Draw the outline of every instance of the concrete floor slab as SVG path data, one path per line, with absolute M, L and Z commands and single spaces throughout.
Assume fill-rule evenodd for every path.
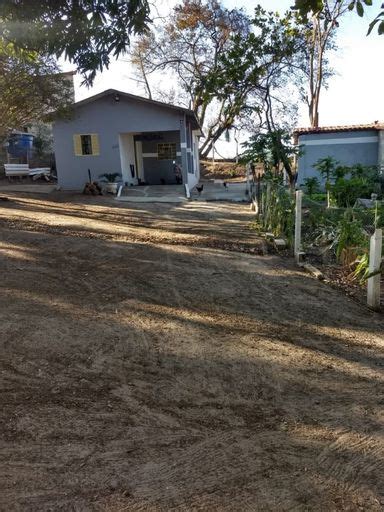
M 178 203 L 188 201 L 187 197 L 177 196 L 164 196 L 160 197 L 154 196 L 144 196 L 140 197 L 135 195 L 122 196 L 114 198 L 118 201 L 126 202 L 141 203 Z
M 56 184 L 29 184 L 13 183 L 15 184 L 9 183 L 11 184 L 0 184 L 0 193 L 13 192 L 22 192 L 42 194 L 50 194 L 56 190 Z

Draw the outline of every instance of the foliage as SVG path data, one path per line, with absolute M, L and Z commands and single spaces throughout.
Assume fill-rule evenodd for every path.
M 306 177 L 304 181 L 305 190 L 309 197 L 312 199 L 314 195 L 318 193 L 320 189 L 320 185 L 319 180 L 315 177 Z
M 326 246 L 330 249 L 335 249 L 337 244 L 338 230 L 338 225 L 344 213 L 337 209 L 326 209 L 323 205 L 312 203 L 304 209 L 302 234 L 304 244 L 312 246 Z
M 42 158 L 47 155 L 53 153 L 53 138 L 52 131 L 48 125 L 43 123 L 37 123 L 35 127 L 34 134 L 35 135 L 33 143 L 36 156 Z
M 4 134 L 11 129 L 21 129 L 30 124 L 42 120 L 43 115 L 56 110 L 58 116 L 68 114 L 68 108 L 72 101 L 72 91 L 66 75 L 62 74 L 53 59 L 49 57 L 44 57 L 34 52 L 19 51 L 11 44 L 5 44 L 0 42 L 0 133 Z
M 317 161 L 314 166 L 320 173 L 325 182 L 325 187 L 328 199 L 328 208 L 332 199 L 338 207 L 348 207 L 353 206 L 358 198 L 370 198 L 372 193 L 376 193 L 380 196 L 382 192 L 382 181 L 377 167 L 373 166 L 365 166 L 361 164 L 356 164 L 352 166 L 340 165 L 333 157 L 326 157 Z
M 321 176 L 325 181 L 325 187 L 326 189 L 330 188 L 331 183 L 331 179 L 333 178 L 338 167 L 338 162 L 332 157 L 328 156 L 320 159 L 313 165 L 319 172 Z
M 335 37 L 339 24 L 339 20 L 347 11 L 347 0 L 327 0 L 327 3 L 319 11 L 312 12 L 310 16 L 303 16 L 297 14 L 298 23 L 301 24 L 300 36 L 302 40 L 301 50 L 297 55 L 295 64 L 302 72 L 295 75 L 301 98 L 307 104 L 310 123 L 311 127 L 319 127 L 319 107 L 321 92 L 326 85 L 329 78 L 334 75 L 334 71 L 330 66 L 328 58 L 329 51 L 336 49 L 335 41 Z
M 182 0 L 180 4 L 176 5 L 170 15 L 154 33 L 142 35 L 133 49 L 133 61 L 145 82 L 147 92 L 149 92 L 150 75 L 157 71 L 171 71 L 185 97 L 198 118 L 200 125 L 205 127 L 207 151 L 202 147 L 203 156 L 207 156 L 212 144 L 212 139 L 217 138 L 234 123 L 233 112 L 243 108 L 245 90 L 243 88 L 241 93 L 234 90 L 234 95 L 242 100 L 233 102 L 231 97 L 218 99 L 219 94 L 218 79 L 223 77 L 225 87 L 233 82 L 230 75 L 222 77 L 222 67 L 220 56 L 228 53 L 231 43 L 231 38 L 238 34 L 241 38 L 249 31 L 250 19 L 239 9 L 228 10 L 217 0 Z M 207 117 L 213 113 L 209 110 L 214 104 L 218 112 L 208 121 Z M 247 87 L 255 87 L 248 82 Z
M 367 220 L 367 216 L 370 216 L 370 222 L 372 222 L 372 211 L 365 212 L 359 209 L 326 209 L 312 205 L 303 218 L 303 241 L 307 246 L 316 247 L 322 247 L 333 252 L 336 258 L 340 260 L 344 249 L 354 247 L 359 257 L 366 252 L 369 242 L 369 234 L 364 227 Z
M 270 109 L 271 89 L 285 85 L 278 81 L 283 74 L 288 72 L 290 60 L 296 49 L 296 32 L 293 14 L 283 17 L 273 13 L 269 13 L 258 6 L 252 20 L 240 9 L 227 10 L 218 0 L 184 0 L 175 7 L 171 15 L 155 34 L 144 35 L 135 47 L 133 60 L 142 75 L 146 90 L 149 92 L 149 76 L 156 71 L 172 71 L 187 100 L 204 129 L 205 137 L 201 150 L 203 157 L 207 157 L 217 140 L 230 129 L 235 127 L 243 119 Z M 267 130 L 274 130 L 269 125 Z
M 361 178 L 352 178 L 348 179 L 342 178 L 337 179 L 332 188 L 332 195 L 335 199 L 336 203 L 339 207 L 349 207 L 353 206 L 358 198 L 369 198 L 374 189 L 372 183 L 367 179 L 363 177 Z
M 318 170 L 322 177 L 325 181 L 325 187 L 327 195 L 327 207 L 330 207 L 330 199 L 331 179 L 333 178 L 338 162 L 332 157 L 329 156 L 318 160 L 313 166 Z
M 368 251 L 360 255 L 356 260 L 356 266 L 352 274 L 354 279 L 356 279 L 362 284 L 368 279 L 369 273 L 369 256 Z
M 263 164 L 265 171 L 278 175 L 284 170 L 287 174 L 292 185 L 295 179 L 295 175 L 292 163 L 292 157 L 299 153 L 298 147 L 292 144 L 290 134 L 280 129 L 264 133 L 259 133 L 252 136 L 249 141 L 243 144 L 246 149 L 242 155 L 242 159 L 246 162 L 259 162 Z
M 380 196 L 381 190 L 380 178 L 377 167 L 371 166 L 364 166 L 360 164 L 355 165 L 350 167 L 346 166 L 340 166 L 335 168 L 334 173 L 335 181 L 332 187 L 332 195 L 339 207 L 348 207 L 353 206 L 358 198 L 370 198 L 372 193 L 378 193 Z
M 361 249 L 366 247 L 368 243 L 368 238 L 367 233 L 364 233 L 361 219 L 358 218 L 352 209 L 347 209 L 343 217 L 338 225 L 338 233 L 336 255 L 339 259 L 343 250 L 348 247 L 357 247 Z
M 125 51 L 129 45 L 131 34 L 140 34 L 146 30 L 149 19 L 149 8 L 147 0 L 46 0 L 42 2 L 37 2 L 29 0 L 2 0 L 0 4 L 0 37 L 27 51 L 37 51 L 40 55 L 44 54 L 58 58 L 62 56 L 74 63 L 85 77 L 85 81 L 90 85 L 93 81 L 97 71 L 108 67 L 112 55 L 116 57 Z
M 323 193 L 314 193 L 311 198 L 313 201 L 320 202 L 325 202 L 327 198 L 327 195 Z
M 328 4 L 327 0 L 295 0 L 295 4 L 294 9 L 298 10 L 301 16 L 306 17 L 311 13 L 317 14 L 323 12 L 327 13 L 327 8 Z M 352 11 L 355 9 L 358 15 L 362 17 L 365 11 L 365 6 L 372 7 L 372 0 L 351 0 L 348 4 L 348 9 Z M 378 25 L 378 31 L 379 35 L 384 34 L 384 11 L 381 11 L 369 25 L 368 36 L 376 25 Z M 336 0 L 341 4 L 342 0 Z
M 104 173 L 98 176 L 103 179 L 101 180 L 103 181 L 111 183 L 115 183 L 117 180 L 117 178 L 121 177 L 121 174 L 116 172 L 114 173 Z
M 293 196 L 286 188 L 282 186 L 281 178 L 269 175 L 263 183 L 262 202 L 261 226 L 264 231 L 270 231 L 277 235 L 284 236 L 287 240 L 288 244 L 292 245 L 294 230 L 294 218 L 295 204 Z

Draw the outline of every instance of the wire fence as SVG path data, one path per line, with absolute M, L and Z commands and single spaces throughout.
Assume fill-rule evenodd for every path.
M 349 268 L 352 276 L 361 282 L 368 281 L 368 291 L 372 286 L 372 282 L 376 282 L 371 295 L 377 297 L 370 302 L 380 305 L 380 274 L 384 273 L 380 257 L 383 252 L 381 231 L 384 227 L 384 203 L 374 199 L 358 201 L 353 207 L 343 208 L 334 206 L 328 207 L 326 202 L 316 201 L 301 192 L 295 192 L 277 181 L 256 179 L 250 187 L 251 197 L 257 213 L 259 229 L 285 239 L 289 248 L 293 248 L 296 259 L 299 263 L 302 254 L 311 261 L 323 264 L 337 264 Z
M 259 179 L 255 183 L 254 188 L 251 187 L 251 195 L 258 217 L 260 226 L 263 231 L 269 232 L 276 236 L 283 236 L 287 241 L 288 245 L 291 245 L 293 241 L 294 225 L 295 198 L 293 193 L 288 189 L 279 183 L 271 181 L 263 181 Z
M 323 264 L 332 261 L 336 261 L 343 265 L 351 265 L 359 258 L 368 253 L 370 240 L 376 228 L 384 227 L 384 207 L 378 202 L 367 203 L 367 207 L 356 206 L 349 208 L 332 207 L 327 208 L 327 204 L 315 201 L 304 195 L 302 209 L 301 239 L 303 251 L 314 258 L 318 258 Z

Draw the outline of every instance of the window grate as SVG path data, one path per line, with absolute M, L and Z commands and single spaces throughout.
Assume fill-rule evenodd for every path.
M 176 157 L 176 143 L 159 143 L 157 146 L 158 160 L 174 160 Z

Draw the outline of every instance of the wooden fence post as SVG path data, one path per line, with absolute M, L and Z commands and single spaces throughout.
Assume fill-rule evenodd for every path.
M 295 259 L 298 264 L 300 263 L 301 245 L 301 234 L 302 212 L 302 196 L 303 192 L 299 189 L 296 193 L 295 217 L 295 230 L 294 249 L 294 253 Z
M 369 269 L 369 274 L 377 273 L 368 279 L 367 290 L 367 304 L 373 309 L 380 309 L 380 287 L 381 275 L 380 271 L 382 252 L 382 229 L 376 229 L 370 240 Z
M 262 214 L 263 213 L 261 199 L 261 174 L 258 173 L 257 178 L 257 193 L 256 191 L 257 196 L 258 214 Z
M 271 203 L 270 205 L 271 197 L 271 184 L 268 182 L 266 186 L 265 197 L 263 206 L 262 210 L 263 214 L 263 228 L 269 230 L 270 228 L 269 223 L 271 208 Z

